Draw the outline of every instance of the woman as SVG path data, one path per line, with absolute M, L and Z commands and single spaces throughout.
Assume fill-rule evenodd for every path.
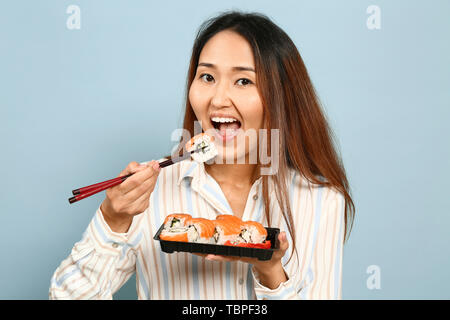
M 194 44 L 188 75 L 184 129 L 193 137 L 196 123 L 200 123 L 202 131 L 213 132 L 219 153 L 214 162 L 202 163 L 186 160 L 161 170 L 155 160 L 143 165 L 132 162 L 119 175 L 137 173 L 119 185 L 107 190 L 105 199 L 99 208 L 80 242 L 75 245 L 69 257 L 60 264 L 51 281 L 50 299 L 109 299 L 136 271 L 138 299 L 340 299 L 343 243 L 354 215 L 354 208 L 343 166 L 334 149 L 330 131 L 304 64 L 294 44 L 286 34 L 264 15 L 243 13 L 232 11 L 207 21 L 201 27 Z M 159 243 L 152 239 L 166 216 L 175 212 L 185 212 L 197 217 L 212 219 L 219 214 L 233 214 L 245 220 L 253 220 L 283 230 L 279 236 L 280 248 L 268 262 L 246 258 L 178 253 L 168 254 L 161 252 Z M 278 139 L 249 138 L 252 131 L 276 135 Z M 253 152 L 265 147 L 270 159 L 263 159 L 264 152 L 258 152 L 256 161 L 251 161 Z M 262 171 L 271 166 L 273 171 Z

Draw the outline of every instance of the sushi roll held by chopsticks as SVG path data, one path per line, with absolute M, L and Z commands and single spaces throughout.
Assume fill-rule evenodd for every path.
M 191 156 L 195 161 L 200 162 L 206 162 L 213 159 L 217 156 L 218 152 L 213 141 L 213 137 L 205 133 L 200 133 L 192 138 L 191 140 L 187 142 L 185 146 L 187 151 L 190 152 L 197 150 L 197 152 L 192 153 Z

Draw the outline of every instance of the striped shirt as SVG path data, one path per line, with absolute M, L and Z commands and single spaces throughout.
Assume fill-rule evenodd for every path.
M 288 280 L 272 290 L 261 284 L 251 265 L 240 261 L 230 262 L 211 261 L 189 253 L 179 252 L 168 254 L 161 251 L 160 244 L 153 238 L 167 215 L 173 213 L 188 213 L 195 217 L 214 219 L 219 214 L 234 214 L 218 183 L 205 170 L 204 164 L 185 160 L 161 170 L 154 189 L 149 200 L 149 208 L 135 217 L 127 233 L 115 233 L 109 228 L 99 207 L 80 240 L 75 244 L 70 254 L 59 266 L 52 277 L 49 292 L 49 299 L 112 299 L 114 293 L 136 272 L 137 299 L 341 299 L 342 262 L 344 231 L 344 197 L 334 189 L 310 184 L 297 172 L 291 169 L 289 173 L 289 194 L 296 235 L 296 246 L 299 259 L 295 253 L 290 261 L 292 241 L 283 218 L 273 190 L 269 189 L 272 227 L 277 227 L 286 232 L 290 245 L 282 261 Z M 242 219 L 258 221 L 267 226 L 262 196 L 261 177 L 251 186 Z

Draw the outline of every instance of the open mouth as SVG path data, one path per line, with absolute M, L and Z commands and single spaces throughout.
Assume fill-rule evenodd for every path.
M 217 117 L 215 116 L 210 118 L 211 122 L 212 125 L 220 137 L 224 140 L 228 140 L 233 138 L 237 135 L 239 130 L 241 127 L 241 122 L 235 118 L 233 117 Z

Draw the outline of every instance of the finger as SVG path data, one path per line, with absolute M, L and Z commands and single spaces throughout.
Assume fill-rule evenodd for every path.
M 207 254 L 204 258 L 208 260 L 213 261 L 230 262 L 239 261 L 250 264 L 254 264 L 258 262 L 260 260 L 257 258 L 242 257 L 234 256 L 225 256 L 219 255 Z
M 274 252 L 273 257 L 273 258 L 277 259 L 281 259 L 285 254 L 287 250 L 289 247 L 289 243 L 285 232 L 281 232 L 278 236 L 279 244 L 279 249 Z
M 119 173 L 118 177 L 121 176 L 127 175 L 131 173 L 134 173 L 138 171 L 146 169 L 147 165 L 141 165 L 135 161 L 133 161 L 128 164 L 126 168 Z
M 245 263 L 251 264 L 253 265 L 259 262 L 260 260 L 257 258 L 253 258 L 243 257 L 239 259 L 241 261 Z
M 134 172 L 134 174 L 128 178 L 123 182 L 111 188 L 108 188 L 106 192 L 108 197 L 112 198 L 125 197 L 127 193 L 135 188 L 135 186 L 142 184 L 133 180 L 138 180 L 141 176 L 140 171 L 144 171 L 149 169 L 148 165 L 140 165 L 136 162 L 131 162 L 118 176 L 123 176 L 129 173 Z M 139 197 L 137 196 L 132 198 L 133 201 Z M 130 185 L 130 181 L 134 181 Z
M 149 207 L 150 203 L 150 196 L 151 192 L 149 191 L 150 192 L 146 192 L 133 202 L 132 206 L 133 208 L 132 212 L 138 213 L 138 214 L 143 212 Z
M 130 201 L 137 201 L 141 197 L 146 194 L 150 195 L 154 188 L 159 175 L 159 171 L 154 171 L 152 175 L 146 179 L 142 181 L 143 177 L 137 177 L 136 183 L 125 185 L 123 189 L 132 188 L 125 192 L 125 197 Z M 154 170 L 152 167 L 147 170 Z M 136 173 L 139 174 L 141 173 Z
M 207 254 L 205 258 L 207 260 L 213 261 L 226 262 L 230 262 L 235 261 L 240 259 L 238 257 L 224 256 L 211 254 Z
M 119 185 L 122 193 L 126 194 L 142 185 L 147 180 L 151 179 L 155 174 L 159 173 L 159 165 L 156 161 L 152 161 L 142 170 L 138 170 L 131 176 Z M 138 198 L 145 191 L 148 184 L 147 182 L 147 186 L 141 188 L 137 193 L 137 195 L 133 195 L 134 199 Z
M 151 177 L 150 179 L 145 181 L 141 186 L 128 193 L 125 197 L 132 197 L 134 192 L 139 192 L 140 189 L 144 190 L 141 195 L 136 198 L 138 199 L 132 200 L 127 200 L 130 201 L 134 201 L 134 202 L 138 209 L 139 207 L 138 211 L 142 212 L 146 210 L 147 209 L 149 205 L 150 197 L 154 189 L 156 182 L 156 181 L 158 175 Z M 130 199 L 132 198 L 127 198 Z
M 279 241 L 280 239 L 280 246 L 285 247 L 286 247 L 286 250 L 289 246 L 289 242 L 287 240 L 287 236 L 285 231 L 282 231 L 278 236 Z
M 136 162 L 131 162 L 123 172 L 126 174 L 132 173 L 134 175 L 149 168 L 149 167 L 153 167 L 154 170 L 158 170 L 156 169 L 159 168 L 159 163 L 155 160 L 153 160 L 143 164 L 140 164 Z
M 117 200 L 116 198 L 116 203 L 117 211 L 130 215 L 136 215 L 142 213 L 149 207 L 150 203 L 150 197 L 152 189 L 147 192 L 143 194 L 139 197 L 135 199 L 130 197 L 128 193 L 128 195 L 119 194 Z M 115 191 L 110 191 L 113 192 Z
M 280 233 L 278 237 L 280 245 L 280 249 L 281 251 L 285 251 L 287 250 L 289 246 L 289 241 L 288 243 L 286 232 L 284 232 L 284 231 Z

